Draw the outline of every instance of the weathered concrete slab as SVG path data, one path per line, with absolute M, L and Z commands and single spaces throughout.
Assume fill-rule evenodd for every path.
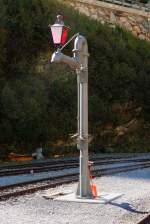
M 102 192 L 99 196 L 93 199 L 87 199 L 77 198 L 75 194 L 76 193 L 68 194 L 64 195 L 56 197 L 56 198 L 53 199 L 56 201 L 66 201 L 70 202 L 83 203 L 87 203 L 100 204 L 104 204 L 114 201 L 116 199 L 117 199 L 122 196 L 122 194 L 114 193 Z

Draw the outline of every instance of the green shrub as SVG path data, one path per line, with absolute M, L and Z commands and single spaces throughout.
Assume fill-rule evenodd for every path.
M 138 40 L 129 33 L 119 28 L 112 29 L 82 15 L 70 8 L 51 0 L 14 0 L 12 5 L 12 0 L 1 0 L 0 5 L 0 49 L 1 53 L 0 58 L 0 102 L 1 106 L 0 113 L 0 144 L 8 144 L 18 148 L 34 148 L 42 144 L 43 145 L 51 144 L 59 139 L 63 139 L 67 140 L 70 133 L 76 132 L 76 75 L 66 66 L 58 66 L 49 64 L 50 57 L 54 47 L 52 43 L 52 39 L 47 27 L 49 23 L 53 23 L 57 14 L 61 13 L 65 16 L 65 20 L 72 29 L 70 35 L 79 32 L 87 37 L 89 45 L 90 58 L 89 65 L 89 122 L 90 132 L 96 135 L 95 130 L 102 124 L 106 122 L 113 122 L 115 126 L 121 122 L 121 118 L 112 109 L 112 104 L 117 103 L 123 104 L 132 100 L 138 107 L 142 107 L 142 116 L 146 123 L 149 121 L 150 106 L 150 64 L 149 60 L 150 56 L 150 43 Z M 65 50 L 65 53 L 70 54 L 72 45 Z

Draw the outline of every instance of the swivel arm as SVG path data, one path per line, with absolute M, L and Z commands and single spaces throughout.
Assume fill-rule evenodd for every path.
M 80 64 L 76 58 L 72 57 L 70 57 L 66 55 L 63 54 L 59 48 L 57 51 L 53 53 L 51 60 L 52 63 L 61 63 L 68 64 L 71 68 L 75 69 L 79 69 L 80 68 Z
M 52 63 L 63 63 L 67 64 L 72 68 L 77 70 L 86 69 L 87 69 L 88 65 L 88 50 L 87 43 L 86 39 L 82 36 L 81 35 L 77 35 L 74 42 L 73 57 L 69 57 L 69 56 L 63 54 L 61 51 L 62 50 L 65 48 L 63 46 L 62 49 L 56 49 L 58 50 L 53 53 L 51 60 Z M 69 40 L 68 43 L 70 42 Z

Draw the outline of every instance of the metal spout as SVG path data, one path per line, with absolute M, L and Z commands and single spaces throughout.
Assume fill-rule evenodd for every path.
M 60 50 L 57 50 L 57 51 L 53 53 L 51 59 L 51 63 L 62 63 L 63 54 L 62 54 Z
M 61 63 L 68 64 L 71 68 L 75 69 L 79 69 L 80 68 L 80 64 L 79 63 L 76 59 L 77 58 L 73 58 L 63 54 L 59 48 L 57 51 L 53 53 L 51 59 L 51 63 L 57 63 L 55 64 Z

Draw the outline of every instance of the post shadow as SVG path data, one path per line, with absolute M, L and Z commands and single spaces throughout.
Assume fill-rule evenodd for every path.
M 127 202 L 119 203 L 113 202 L 109 202 L 108 204 L 119 207 L 120 208 L 124 209 L 130 212 L 138 214 L 147 214 L 150 212 L 148 211 L 140 211 L 135 208 L 134 207 L 134 206 Z

